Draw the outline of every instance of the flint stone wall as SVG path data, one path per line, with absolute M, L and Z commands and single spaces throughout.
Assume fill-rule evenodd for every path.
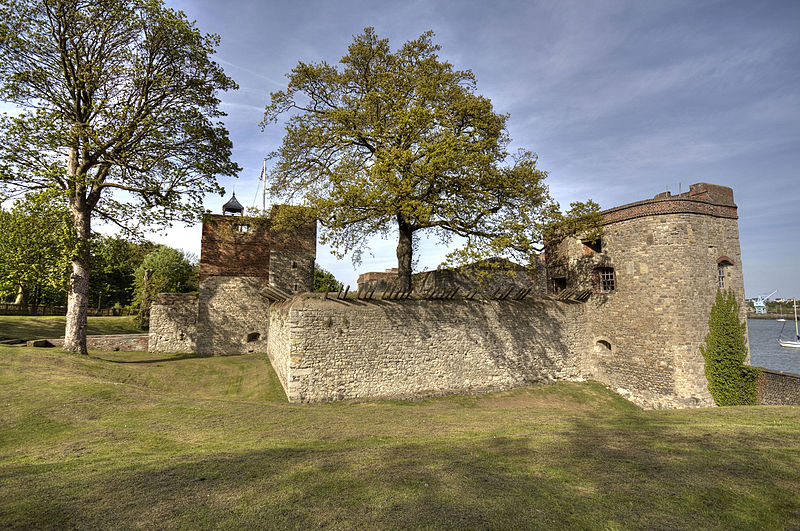
M 198 302 L 198 293 L 163 293 L 158 295 L 151 307 L 148 351 L 153 352 L 186 353 L 193 353 L 196 349 Z
M 758 405 L 800 405 L 800 375 L 765 369 L 762 369 L 762 375 L 758 381 Z
M 367 397 L 397 397 L 506 389 L 538 381 L 576 378 L 583 374 L 580 353 L 586 345 L 582 329 L 584 305 L 542 300 L 505 301 L 421 300 L 385 301 L 339 301 L 299 297 L 272 307 L 270 314 L 270 358 L 291 402 L 308 402 Z

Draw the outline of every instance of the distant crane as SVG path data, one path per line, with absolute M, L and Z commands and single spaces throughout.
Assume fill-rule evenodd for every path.
M 777 292 L 777 289 L 771 293 L 765 297 L 759 296 L 754 302 L 755 314 L 766 314 L 766 300 Z

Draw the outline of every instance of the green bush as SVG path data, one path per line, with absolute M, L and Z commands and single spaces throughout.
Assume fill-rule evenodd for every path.
M 746 323 L 739 320 L 739 306 L 732 291 L 728 290 L 724 293 L 718 290 L 715 302 L 711 310 L 709 320 L 709 332 L 705 340 L 705 345 L 700 347 L 705 360 L 705 372 L 708 382 L 708 389 L 718 406 L 735 405 L 753 405 L 757 403 L 757 381 L 761 373 L 761 368 L 744 365 L 747 354 L 746 335 Z

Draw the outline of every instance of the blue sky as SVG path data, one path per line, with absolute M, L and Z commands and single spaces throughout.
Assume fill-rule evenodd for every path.
M 603 209 L 647 198 L 667 189 L 674 193 L 700 181 L 732 186 L 738 207 L 746 295 L 750 297 L 778 290 L 778 296 L 800 296 L 800 240 L 798 234 L 800 211 L 800 2 L 642 1 L 535 1 L 519 2 L 449 1 L 304 1 L 286 2 L 169 0 L 168 4 L 186 12 L 202 31 L 220 34 L 222 41 L 216 59 L 240 85 L 240 90 L 222 95 L 236 160 L 243 168 L 239 179 L 222 182 L 246 206 L 253 205 L 263 157 L 279 145 L 283 129 L 277 124 L 262 132 L 259 126 L 269 93 L 285 87 L 285 76 L 299 61 L 336 63 L 353 37 L 370 25 L 395 48 L 431 28 L 442 48 L 440 56 L 461 69 L 471 69 L 478 79 L 478 92 L 491 99 L 497 111 L 510 114 L 511 150 L 521 147 L 537 152 L 555 198 L 564 206 L 573 200 L 595 199 Z M 352 286 L 358 273 L 395 267 L 395 241 L 377 239 L 356 269 L 349 260 L 337 261 L 325 248 L 318 247 L 318 263 Z M 154 238 L 199 255 L 200 228 L 178 228 Z M 423 243 L 418 269 L 435 268 L 445 251 L 433 242 Z M 208 197 L 206 207 L 217 212 L 227 198 Z

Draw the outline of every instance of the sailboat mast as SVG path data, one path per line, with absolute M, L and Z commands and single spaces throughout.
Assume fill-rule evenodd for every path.
M 795 324 L 796 332 L 796 339 L 800 340 L 800 331 L 798 331 L 797 309 L 797 300 L 795 296 L 793 307 L 794 307 Z

